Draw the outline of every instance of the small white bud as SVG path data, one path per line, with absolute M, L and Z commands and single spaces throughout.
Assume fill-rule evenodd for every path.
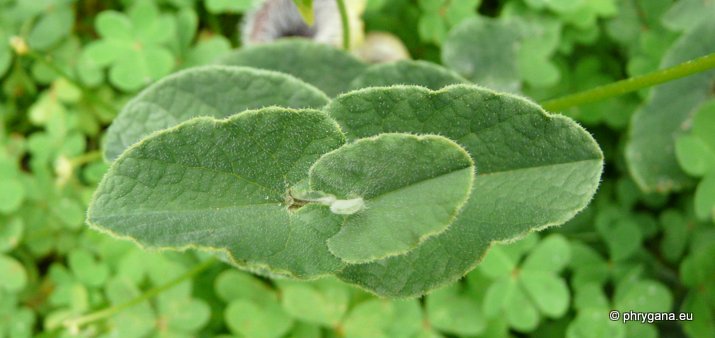
M 330 209 L 332 213 L 336 214 L 345 215 L 349 215 L 354 214 L 359 211 L 363 208 L 365 204 L 363 198 L 353 198 L 355 199 L 343 200 L 334 200 L 330 205 Z

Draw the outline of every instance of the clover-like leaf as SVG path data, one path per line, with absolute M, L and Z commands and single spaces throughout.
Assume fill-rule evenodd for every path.
M 480 0 L 465 0 L 461 1 L 439 0 L 420 0 L 418 2 L 421 12 L 418 24 L 418 32 L 422 41 L 427 42 L 431 42 L 437 45 L 441 45 L 451 27 L 458 24 L 465 19 L 476 15 L 476 8 L 479 6 Z
M 88 221 L 97 228 L 124 237 L 130 237 L 149 247 L 196 247 L 220 250 L 235 266 L 300 277 L 308 277 L 332 272 L 343 264 L 328 251 L 325 240 L 339 230 L 340 216 L 319 205 L 306 205 L 294 211 L 288 208 L 288 188 L 307 178 L 310 166 L 322 155 L 344 144 L 344 137 L 335 122 L 319 111 L 272 107 L 240 114 L 224 120 L 209 118 L 196 118 L 147 138 L 127 150 L 114 163 L 98 188 L 88 212 Z
M 239 299 L 231 302 L 226 309 L 224 316 L 227 326 L 234 332 L 242 336 L 248 337 L 265 338 L 277 338 L 281 337 L 289 331 L 293 324 L 293 320 L 285 313 L 276 301 L 272 301 L 261 303 L 253 302 L 249 300 Z
M 446 230 L 468 198 L 474 177 L 474 165 L 467 152 L 449 139 L 439 136 L 416 136 L 405 134 L 384 134 L 372 138 L 362 139 L 323 156 L 315 163 L 310 172 L 310 188 L 334 196 L 338 200 L 354 200 L 363 205 L 356 212 L 346 215 L 339 232 L 327 240 L 327 245 L 331 252 L 347 263 L 362 263 L 406 253 L 418 246 L 425 240 Z M 336 207 L 333 201 L 331 209 Z
M 416 330 L 405 323 L 413 324 L 419 321 L 420 313 L 419 308 L 415 301 L 392 301 L 377 299 L 370 299 L 355 305 L 342 323 L 345 338 L 375 337 L 376 338 L 401 337 L 411 337 L 419 328 Z
M 468 81 L 452 71 L 429 62 L 408 60 L 403 60 L 390 63 L 377 64 L 369 67 L 351 82 L 351 88 L 358 89 L 369 87 L 387 86 L 394 85 L 418 85 L 435 90 L 454 84 L 468 83 Z
M 348 266 L 337 274 L 341 279 L 361 285 L 382 295 L 406 297 L 419 294 L 461 277 L 474 266 L 492 241 L 512 239 L 532 230 L 563 223 L 587 205 L 595 192 L 601 174 L 603 158 L 600 149 L 588 133 L 567 117 L 546 114 L 539 106 L 521 98 L 473 86 L 455 85 L 436 91 L 415 87 L 371 88 L 343 94 L 325 108 L 341 124 L 349 141 L 388 132 L 434 133 L 452 139 L 464 147 L 477 162 L 479 169 L 470 199 L 448 230 L 427 240 L 414 250 L 404 255 L 387 258 L 373 263 Z
M 670 290 L 660 282 L 648 280 L 640 280 L 633 283 L 618 288 L 614 297 L 614 304 L 615 308 L 624 311 L 655 312 L 664 312 L 672 310 L 673 298 Z
M 631 256 L 641 248 L 641 244 L 643 240 L 643 236 L 634 217 L 614 207 L 604 207 L 599 212 L 594 223 L 596 230 L 600 233 L 607 245 L 612 260 L 619 261 L 623 260 Z
M 546 86 L 555 84 L 559 78 L 559 70 L 551 60 L 557 48 L 561 32 L 561 23 L 552 18 L 535 16 L 526 9 L 518 9 L 514 6 L 498 20 L 482 17 L 476 17 L 465 20 L 451 31 L 442 48 L 442 59 L 445 65 L 475 83 L 496 89 L 512 92 L 519 92 L 522 80 L 534 86 Z
M 207 66 L 181 71 L 150 86 L 126 105 L 111 125 L 107 132 L 105 148 L 106 159 L 114 160 L 128 147 L 153 132 L 174 126 L 193 117 L 208 116 L 223 118 L 250 109 L 256 109 L 273 105 L 295 108 L 320 108 L 328 102 L 328 98 L 317 89 L 291 76 L 274 72 L 243 67 Z
M 16 247 L 20 244 L 23 234 L 24 228 L 24 224 L 22 219 L 18 217 L 7 220 L 3 219 L 1 221 L 4 225 L 0 230 L 0 253 L 8 252 Z
M 700 107 L 694 114 L 691 133 L 679 137 L 675 143 L 675 151 L 676 157 L 681 167 L 687 174 L 702 178 L 695 191 L 695 212 L 699 219 L 708 220 L 715 216 L 715 100 L 711 99 Z
M 505 246 L 499 245 L 489 252 L 478 270 L 496 280 L 486 289 L 483 306 L 486 315 L 493 318 L 502 315 L 509 319 L 509 326 L 521 331 L 530 331 L 537 326 L 542 316 L 556 318 L 563 316 L 568 309 L 570 298 L 569 289 L 566 283 L 558 274 L 568 263 L 570 258 L 570 248 L 565 238 L 555 233 L 534 244 L 526 246 L 519 245 L 527 240 L 514 243 Z M 500 269 L 494 269 L 498 263 L 506 261 L 505 256 L 512 254 L 511 260 Z M 528 256 L 518 268 L 515 263 L 522 260 L 521 256 L 528 251 Z M 526 238 L 532 237 L 537 241 L 537 236 L 531 235 Z
M 12 159 L 3 153 L 0 153 L 0 214 L 9 214 L 15 212 L 22 205 L 27 193 L 25 188 L 19 180 L 20 172 L 14 159 Z
M 26 286 L 28 278 L 27 273 L 23 265 L 13 258 L 0 253 L 0 273 L 3 277 L 0 281 L 0 292 L 4 291 L 8 291 L 12 293 L 21 291 Z
M 109 270 L 107 266 L 100 263 L 96 262 L 94 257 L 90 253 L 85 250 L 74 250 L 68 257 L 68 262 L 69 266 L 79 281 L 88 286 L 98 287 L 104 284 L 109 274 Z
M 715 71 L 709 71 L 684 78 L 656 87 L 644 105 L 634 113 L 630 130 L 630 138 L 626 147 L 626 159 L 631 174 L 638 185 L 645 191 L 667 192 L 684 188 L 693 184 L 693 180 L 679 167 L 676 157 L 675 141 L 688 129 L 689 120 L 702 104 L 713 98 L 712 88 L 715 83 Z M 662 63 L 663 68 L 715 51 L 715 20 L 704 20 L 701 24 L 685 33 L 671 48 L 665 56 Z
M 135 2 L 126 14 L 111 10 L 100 12 L 95 21 L 95 27 L 102 39 L 92 42 L 86 46 L 80 58 L 80 63 L 85 67 L 98 69 L 109 67 L 109 78 L 112 83 L 121 89 L 127 91 L 133 91 L 138 89 L 152 81 L 169 74 L 175 65 L 174 55 L 162 45 L 173 37 L 175 30 L 175 22 L 172 17 L 160 13 L 158 6 L 154 2 L 148 1 Z
M 566 332 L 566 338 L 598 338 L 602 337 L 621 338 L 626 338 L 626 328 L 621 322 L 610 320 L 606 315 L 609 309 L 597 308 L 588 308 L 578 312 L 575 318 L 570 324 Z
M 554 318 L 558 318 L 564 315 L 569 307 L 570 296 L 568 287 L 565 281 L 556 275 L 547 271 L 532 270 L 525 267 L 520 276 L 521 285 L 533 303 L 543 315 Z
M 62 39 L 66 37 L 71 33 L 75 19 L 75 14 L 70 1 L 45 1 L 42 15 L 38 17 L 31 30 L 28 37 L 28 43 L 32 48 L 40 50 L 46 50 Z
M 530 253 L 528 257 L 524 262 L 523 269 L 540 271 L 557 272 L 561 271 L 570 261 L 570 249 L 568 241 L 564 237 L 557 235 L 552 235 L 542 240 Z
M 219 63 L 227 65 L 252 67 L 271 70 L 289 74 L 315 86 L 325 92 L 328 96 L 333 97 L 348 90 L 350 86 L 350 82 L 364 70 L 367 66 L 348 53 L 327 45 L 315 43 L 305 39 L 283 39 L 271 44 L 259 45 L 243 48 L 220 59 Z
M 426 298 L 426 310 L 431 324 L 437 329 L 441 331 L 456 335 L 471 336 L 482 334 L 486 327 L 486 317 L 482 314 L 480 303 L 463 292 L 463 288 L 458 283 L 451 286 L 438 290 L 430 294 Z
M 283 307 L 288 314 L 297 319 L 310 323 L 322 325 L 329 328 L 336 326 L 343 317 L 348 308 L 349 298 L 350 297 L 349 290 L 344 284 L 334 278 L 326 278 L 310 283 L 287 281 L 277 281 L 281 292 L 281 300 Z
M 276 295 L 267 285 L 248 273 L 234 270 L 227 270 L 222 273 L 216 278 L 214 288 L 218 296 L 227 303 L 237 299 L 248 299 L 257 301 L 261 301 L 265 299 L 276 299 Z
M 713 170 L 704 177 L 699 183 L 695 192 L 695 211 L 698 218 L 705 220 L 715 219 L 715 170 Z
M 169 330 L 169 336 L 180 334 L 189 334 L 202 328 L 208 321 L 211 313 L 208 305 L 203 301 L 198 299 L 186 297 L 182 298 L 176 297 L 174 298 L 168 298 L 164 299 L 159 302 L 159 310 Z
M 148 335 L 155 327 L 155 323 L 157 319 L 155 313 L 148 302 L 144 301 L 132 307 L 132 311 L 122 311 L 112 318 L 113 323 L 111 333 L 123 337 L 142 337 Z M 140 289 L 132 282 L 126 278 L 118 276 L 109 280 L 104 287 L 108 300 L 114 305 L 125 303 L 141 295 Z

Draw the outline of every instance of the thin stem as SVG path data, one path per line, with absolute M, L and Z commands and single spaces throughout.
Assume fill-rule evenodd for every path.
M 80 155 L 69 160 L 73 167 L 75 167 L 83 165 L 87 163 L 89 163 L 102 158 L 102 154 L 100 151 L 96 150 L 95 151 L 91 151 Z
M 127 302 L 101 310 L 73 319 L 66 320 L 63 325 L 71 330 L 77 330 L 83 325 L 112 316 L 126 309 L 139 304 L 191 278 L 210 267 L 211 265 L 215 263 L 215 259 L 209 259 L 197 265 L 182 275 L 164 284 L 151 289 L 131 300 Z
M 549 111 L 562 111 L 563 109 L 588 103 L 594 102 L 628 93 L 705 71 L 715 68 L 715 53 L 713 53 L 664 69 L 655 71 L 647 74 L 626 79 L 577 93 L 549 100 L 542 103 L 542 106 Z
M 350 49 L 350 36 L 351 38 L 350 29 L 350 24 L 349 20 L 346 6 L 344 0 L 336 0 L 338 5 L 339 10 L 342 24 L 343 40 L 343 47 L 346 51 Z

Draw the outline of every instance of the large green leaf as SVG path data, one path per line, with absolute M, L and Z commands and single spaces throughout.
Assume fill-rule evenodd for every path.
M 243 48 L 221 59 L 219 63 L 227 65 L 246 66 L 283 72 L 294 76 L 317 87 L 332 97 L 348 90 L 351 81 L 365 69 L 366 65 L 361 62 L 351 55 L 343 51 L 327 45 L 315 43 L 305 39 L 283 39 L 271 44 L 259 45 Z
M 98 187 L 88 213 L 88 222 L 98 229 L 123 237 L 131 238 L 146 246 L 180 248 L 195 247 L 218 251 L 227 257 L 232 264 L 249 269 L 304 278 L 332 272 L 343 264 L 328 251 L 325 240 L 339 230 L 340 216 L 319 205 L 307 205 L 293 212 L 287 208 L 287 188 L 308 177 L 309 167 L 322 155 L 342 145 L 345 139 L 335 122 L 319 111 L 272 107 L 243 113 L 221 121 L 206 117 L 193 119 L 173 128 L 156 133 L 131 147 L 116 160 Z
M 436 90 L 449 85 L 456 84 L 467 83 L 468 81 L 452 71 L 429 62 L 408 60 L 403 60 L 390 63 L 377 64 L 369 67 L 351 83 L 351 88 L 356 89 L 371 87 L 397 85 L 419 85 L 431 89 Z
M 474 176 L 474 165 L 468 153 L 453 141 L 440 136 L 417 136 L 406 134 L 383 134 L 373 138 L 362 139 L 321 157 L 310 170 L 310 189 L 329 194 L 340 200 L 354 200 L 361 209 L 345 216 L 340 231 L 327 241 L 330 251 L 347 263 L 363 263 L 406 253 L 420 245 L 423 241 L 446 230 L 469 196 Z
M 349 140 L 390 132 L 433 133 L 447 137 L 462 145 L 476 161 L 479 169 L 469 201 L 447 231 L 430 238 L 408 254 L 389 258 L 372 263 L 348 266 L 338 274 L 341 279 L 361 285 L 382 295 L 405 297 L 419 294 L 459 278 L 474 266 L 492 241 L 512 239 L 532 230 L 563 223 L 587 205 L 596 190 L 602 169 L 602 153 L 590 134 L 571 120 L 562 116 L 546 114 L 540 107 L 524 99 L 473 86 L 455 85 L 436 91 L 410 86 L 365 89 L 340 96 L 325 108 L 339 122 Z
M 715 84 L 715 71 L 709 71 L 673 81 L 655 88 L 647 102 L 633 115 L 630 133 L 630 139 L 626 147 L 626 157 L 629 169 L 634 179 L 643 190 L 665 192 L 689 186 L 694 182 L 678 165 L 675 152 L 675 140 L 689 129 L 689 121 L 704 102 L 715 97 L 712 89 Z M 715 20 L 704 20 L 701 24 L 686 33 L 675 43 L 664 57 L 661 68 L 671 66 L 715 51 Z
M 317 89 L 291 76 L 268 71 L 241 67 L 215 66 L 206 66 L 182 71 L 153 84 L 127 104 L 107 131 L 105 153 L 107 159 L 114 160 L 127 148 L 153 132 L 174 126 L 193 117 L 202 116 L 210 116 L 220 118 L 226 117 L 248 109 L 255 109 L 275 105 L 293 108 L 320 108 L 328 102 L 328 98 Z

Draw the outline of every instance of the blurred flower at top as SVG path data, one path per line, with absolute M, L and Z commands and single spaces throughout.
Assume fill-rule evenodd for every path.
M 343 46 L 343 35 L 341 18 L 336 0 L 314 0 L 313 4 L 314 16 L 314 22 L 311 26 L 305 22 L 293 0 L 265 0 L 245 17 L 241 31 L 243 45 L 250 45 L 266 43 L 282 38 L 291 37 L 302 37 L 311 39 L 317 42 L 339 47 Z M 396 39 L 390 39 L 391 35 L 387 33 L 369 33 L 366 40 L 363 21 L 361 17 L 365 9 L 366 0 L 347 0 L 346 4 L 350 29 L 350 47 L 360 57 L 370 62 L 383 62 L 410 58 L 403 44 Z

